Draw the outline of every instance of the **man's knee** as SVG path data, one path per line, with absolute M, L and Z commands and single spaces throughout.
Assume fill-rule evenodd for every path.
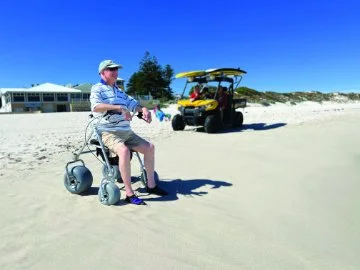
M 155 145 L 153 143 L 149 142 L 149 151 L 150 153 L 154 153 L 155 151 Z
M 144 145 L 143 150 L 144 148 L 144 154 L 154 155 L 155 151 L 155 147 L 153 143 L 149 142 L 148 142 Z
M 130 158 L 130 152 L 129 148 L 126 145 L 120 144 L 116 147 L 116 154 L 120 157 L 127 157 L 129 156 Z

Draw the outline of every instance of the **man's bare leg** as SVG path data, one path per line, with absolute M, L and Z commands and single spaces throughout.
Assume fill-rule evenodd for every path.
M 134 192 L 131 186 L 131 174 L 130 155 L 130 151 L 126 145 L 122 144 L 118 144 L 116 147 L 116 154 L 118 155 L 119 159 L 119 168 L 123 182 L 125 187 L 126 195 L 130 196 L 134 195 Z
M 142 144 L 132 149 L 144 155 L 144 164 L 147 174 L 147 179 L 148 183 L 147 184 L 149 188 L 154 188 L 156 185 L 154 177 L 154 173 L 155 155 L 155 147 L 152 143 L 148 142 L 149 143 Z
M 133 148 L 136 151 L 143 154 L 144 156 L 144 165 L 147 172 L 147 191 L 151 194 L 155 194 L 161 196 L 162 196 L 168 195 L 168 192 L 167 192 L 156 185 L 154 177 L 154 173 L 155 153 L 155 147 L 152 143 L 148 142 Z

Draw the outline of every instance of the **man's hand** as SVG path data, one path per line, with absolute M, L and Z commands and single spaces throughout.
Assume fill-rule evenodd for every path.
M 127 110 L 123 110 L 122 113 L 124 117 L 125 120 L 127 121 L 131 121 L 132 120 L 132 116 L 131 113 Z
M 146 122 L 151 123 L 152 119 L 151 114 L 151 112 L 145 107 L 142 108 L 143 118 Z
M 132 120 L 132 116 L 131 114 L 126 108 L 119 105 L 118 111 L 120 111 L 124 117 L 124 118 L 126 121 L 130 121 Z

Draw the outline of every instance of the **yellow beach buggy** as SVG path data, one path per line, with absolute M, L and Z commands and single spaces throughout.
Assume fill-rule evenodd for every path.
M 242 75 L 247 73 L 246 71 L 234 68 L 219 68 L 213 69 L 184 72 L 180 73 L 175 76 L 177 78 L 186 78 L 186 82 L 181 96 L 177 103 L 180 114 L 175 115 L 172 120 L 172 126 L 173 130 L 184 130 L 186 125 L 193 126 L 203 126 L 207 133 L 215 133 L 224 128 L 238 128 L 242 126 L 243 122 L 243 113 L 235 110 L 239 108 L 245 108 L 247 103 L 246 99 L 240 99 L 234 98 L 234 91 L 238 86 L 242 78 Z M 195 86 L 199 86 L 200 90 L 200 94 L 198 99 L 193 101 L 183 96 L 185 92 L 193 93 Z M 226 95 L 226 107 L 221 110 L 219 104 L 220 98 Z M 224 94 L 220 94 L 220 87 Z

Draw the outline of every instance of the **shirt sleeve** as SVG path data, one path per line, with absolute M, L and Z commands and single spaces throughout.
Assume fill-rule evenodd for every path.
M 127 100 L 126 98 L 127 103 L 126 105 L 129 111 L 134 112 L 136 112 L 136 108 L 141 105 L 140 104 L 137 100 L 132 97 L 127 95 Z
M 93 85 L 91 89 L 90 100 L 91 106 L 91 110 L 94 111 L 94 108 L 99 104 L 104 103 L 101 94 L 101 87 L 98 85 Z

